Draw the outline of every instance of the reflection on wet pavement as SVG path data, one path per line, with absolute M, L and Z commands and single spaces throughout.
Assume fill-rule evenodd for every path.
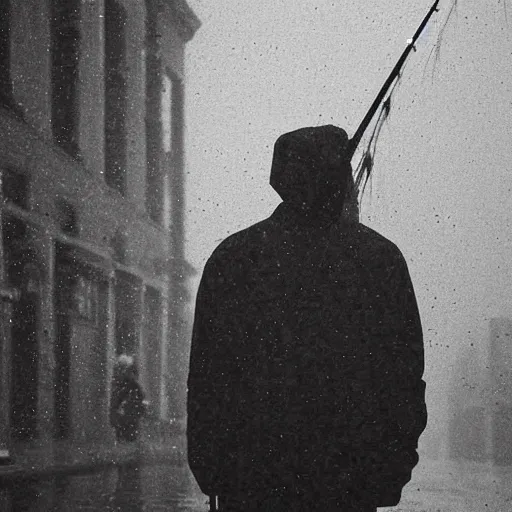
M 9 485 L 0 486 L 0 512 L 67 512 L 82 511 L 135 512 L 208 512 L 207 497 L 202 494 L 188 467 L 165 464 L 138 467 L 134 464 L 108 468 L 86 474 L 76 474 L 58 475 L 41 479 L 11 481 Z M 388 508 L 380 508 L 379 512 L 507 512 L 512 511 L 512 467 L 500 468 L 468 463 L 436 462 L 422 460 L 416 469 L 410 482 L 404 490 L 399 506 Z
M 157 511 L 202 512 L 208 510 L 207 499 L 200 491 L 188 468 L 164 465 L 138 467 L 133 464 L 105 469 L 98 472 L 85 474 L 59 475 L 42 479 L 19 480 L 3 486 L 0 496 L 0 511 L 5 512 L 46 512 L 101 511 L 143 512 Z

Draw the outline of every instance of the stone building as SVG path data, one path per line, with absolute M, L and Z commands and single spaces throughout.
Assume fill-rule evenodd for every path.
M 510 441 L 512 434 L 512 320 L 505 317 L 490 318 L 489 327 L 489 341 L 485 343 L 483 352 L 461 354 L 451 397 L 450 448 L 451 458 L 464 459 L 501 465 L 512 465 L 512 448 Z
M 184 48 L 201 24 L 184 0 L 3 0 L 0 4 L 0 171 L 1 175 L 0 246 L 0 449 L 3 457 L 24 443 L 52 446 L 57 438 L 85 444 L 110 438 L 109 405 L 114 360 L 121 353 L 134 355 L 139 363 L 140 380 L 150 403 L 155 426 L 183 414 L 183 362 L 179 359 L 187 276 L 191 269 L 184 257 Z

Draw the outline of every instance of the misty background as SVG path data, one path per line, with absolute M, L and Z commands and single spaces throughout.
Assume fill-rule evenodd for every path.
M 449 400 L 457 387 L 480 390 L 488 363 L 491 318 L 512 316 L 512 229 L 512 115 L 512 38 L 506 4 L 499 0 L 459 0 L 441 40 L 437 39 L 453 2 L 444 0 L 409 58 L 400 84 L 393 97 L 391 116 L 381 133 L 372 180 L 362 202 L 361 221 L 391 239 L 404 253 L 414 283 L 424 329 L 429 426 L 423 438 L 431 438 L 439 452 L 447 451 L 446 438 L 450 416 Z M 187 147 L 187 258 L 199 272 L 191 284 L 194 296 L 205 261 L 222 238 L 270 215 L 281 200 L 268 184 L 273 145 L 279 134 L 301 127 L 328 124 L 339 125 L 352 135 L 411 37 L 433 2 L 426 0 L 405 4 L 398 0 L 349 2 L 262 0 L 258 2 L 227 0 L 222 1 L 190 0 L 190 4 L 202 21 L 202 27 L 188 46 Z
M 1 0 L 0 5 L 0 429 L 0 509 L 75 510 L 102 507 L 204 511 L 209 507 L 186 463 L 186 387 L 195 296 L 205 262 L 221 239 L 269 216 L 281 200 L 268 183 L 274 142 L 280 134 L 306 126 L 337 124 L 352 136 L 433 1 L 239 0 Z M 512 3 L 504 0 L 439 0 L 439 8 L 408 59 L 379 141 L 372 180 L 362 201 L 361 220 L 397 244 L 409 264 L 424 328 L 429 423 L 419 442 L 420 460 L 395 512 L 503 512 L 512 504 L 512 346 L 511 267 Z M 116 408 L 121 374 L 136 376 L 145 396 L 147 414 L 140 420 L 139 439 L 127 445 L 115 438 L 124 407 Z

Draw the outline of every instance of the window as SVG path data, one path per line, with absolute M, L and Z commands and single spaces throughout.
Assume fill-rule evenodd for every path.
M 114 260 L 119 263 L 124 264 L 126 263 L 126 252 L 127 254 L 126 240 L 125 236 L 119 232 L 111 239 L 111 247 Z
M 12 94 L 12 86 L 10 70 L 10 51 L 11 47 L 10 42 L 10 14 L 11 8 L 9 0 L 2 0 L 0 3 L 0 103 L 9 106 L 13 103 Z
M 107 184 L 124 195 L 125 191 L 126 143 L 126 133 L 125 118 L 127 111 L 127 88 L 125 68 L 126 64 L 126 13 L 123 7 L 115 0 L 105 0 L 105 7 L 105 179 Z
M 171 228 L 172 205 L 172 193 L 170 183 L 170 178 L 168 173 L 164 176 L 163 185 L 163 195 L 164 193 L 163 202 L 163 226 L 167 231 Z
M 141 294 L 140 288 L 141 282 L 133 276 L 120 271 L 116 272 L 115 293 L 115 324 L 116 354 L 136 354 L 138 350 L 140 340 Z
M 80 12 L 80 0 L 53 0 L 52 7 L 51 31 L 52 37 L 52 60 L 51 64 L 52 94 L 52 128 L 54 139 L 71 155 L 76 156 L 78 152 L 78 85 L 80 28 L 79 24 Z
M 26 243 L 28 230 L 26 224 L 18 218 L 9 216 L 4 216 L 2 220 L 2 239 L 4 252 L 5 268 L 8 286 L 15 288 L 21 288 L 24 276 L 23 270 L 25 257 L 24 255 L 27 251 Z
M 58 222 L 61 230 L 66 234 L 73 236 L 78 236 L 79 232 L 78 226 L 76 208 L 68 202 L 64 200 L 59 200 L 57 203 L 57 210 Z
M 23 174 L 14 172 L 10 170 L 6 169 L 2 170 L 0 175 L 1 181 L 1 188 L 4 201 L 6 201 L 25 209 L 28 207 L 28 177 Z
M 174 110 L 174 93 L 173 80 L 166 74 L 161 75 L 159 61 L 155 59 L 148 59 L 147 80 L 148 88 L 147 92 L 148 104 L 148 111 L 147 132 L 148 169 L 147 176 L 147 203 L 148 211 L 152 219 L 169 228 L 170 201 L 169 192 L 169 180 L 167 175 L 172 162 Z M 161 123 L 153 121 L 159 118 Z
M 82 318 L 95 323 L 97 319 L 98 302 L 99 290 L 98 283 L 83 276 L 78 276 L 75 289 L 75 307 L 76 311 Z
M 155 15 L 151 9 L 148 13 L 146 32 L 147 48 L 146 63 L 146 156 L 147 160 L 146 203 L 146 208 L 149 215 L 154 221 L 160 223 L 162 219 L 162 191 L 161 176 L 163 164 L 162 159 L 163 155 L 162 146 L 162 119 L 161 115 L 162 99 L 162 64 L 158 54 L 157 29 Z
M 170 153 L 172 149 L 172 107 L 173 81 L 165 74 L 162 81 L 161 106 L 162 139 L 162 148 L 165 153 Z

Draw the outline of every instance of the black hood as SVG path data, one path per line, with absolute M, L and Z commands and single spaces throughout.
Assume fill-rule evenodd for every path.
M 270 184 L 284 201 L 307 204 L 322 202 L 322 197 L 334 191 L 345 193 L 349 181 L 352 177 L 352 172 L 347 152 L 349 140 L 347 133 L 343 129 L 330 125 L 303 128 L 281 135 L 275 143 L 270 180 Z

